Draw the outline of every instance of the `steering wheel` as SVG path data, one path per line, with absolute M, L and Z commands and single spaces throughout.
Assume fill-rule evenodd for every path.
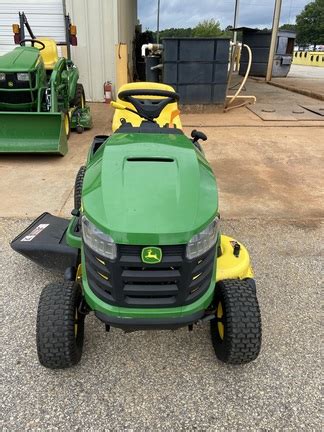
M 20 41 L 20 46 L 23 46 L 23 43 L 28 42 L 30 42 L 32 47 L 34 47 L 35 43 L 39 44 L 40 46 L 41 44 L 41 48 L 38 48 L 40 51 L 44 49 L 45 48 L 45 44 L 41 41 L 36 39 L 24 39 Z
M 150 121 L 154 121 L 154 119 L 158 117 L 162 111 L 168 104 L 176 102 L 179 100 L 179 96 L 177 92 L 163 90 L 153 89 L 132 89 L 123 91 L 118 94 L 118 98 L 123 101 L 131 103 L 135 108 L 138 114 L 142 117 Z M 151 99 L 136 97 L 134 96 L 158 96 L 162 99 Z

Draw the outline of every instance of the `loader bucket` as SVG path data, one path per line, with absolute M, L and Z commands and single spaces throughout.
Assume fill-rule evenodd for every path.
M 66 134 L 64 128 L 64 113 L 32 112 L 0 112 L 0 153 L 48 153 L 65 155 L 68 149 Z

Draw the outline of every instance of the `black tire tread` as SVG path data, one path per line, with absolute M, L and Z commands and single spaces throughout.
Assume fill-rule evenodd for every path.
M 82 96 L 84 99 L 84 103 L 85 101 L 85 94 L 84 89 L 82 84 L 78 83 L 77 82 L 75 96 L 70 105 L 79 108 L 83 107 L 82 106 Z
M 79 332 L 77 338 L 75 338 L 74 329 L 74 318 L 76 302 L 81 294 L 81 288 L 74 282 L 67 282 L 63 283 L 51 283 L 44 288 L 41 294 L 38 307 L 36 332 L 37 350 L 39 360 L 42 365 L 51 369 L 60 369 L 70 367 L 78 363 L 82 355 L 82 351 L 84 332 L 84 327 L 83 318 L 79 324 Z
M 82 190 L 84 177 L 86 170 L 86 166 L 81 166 L 77 174 L 75 182 L 74 191 L 74 208 L 76 209 L 80 209 L 81 205 Z
M 254 286 L 250 284 L 248 280 L 224 280 L 217 284 L 215 300 L 215 305 L 217 308 L 217 298 L 220 298 L 226 311 L 225 318 L 225 336 L 224 340 L 220 345 L 217 328 L 217 319 L 211 320 L 211 335 L 214 348 L 217 357 L 224 362 L 232 364 L 239 364 L 251 362 L 258 357 L 261 347 L 262 331 L 260 310 Z

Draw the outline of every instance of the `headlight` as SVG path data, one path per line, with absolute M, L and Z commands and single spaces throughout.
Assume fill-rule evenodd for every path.
M 17 77 L 18 81 L 29 81 L 29 74 L 27 73 L 17 73 Z
M 219 216 L 217 216 L 205 229 L 198 234 L 194 235 L 187 245 L 186 252 L 186 257 L 189 259 L 193 259 L 204 254 L 207 251 L 216 243 L 217 239 L 217 235 L 219 231 Z
M 82 216 L 82 229 L 83 239 L 87 246 L 100 255 L 110 259 L 115 259 L 117 256 L 117 250 L 116 245 L 113 239 L 108 235 L 104 233 L 100 230 L 84 216 Z
M 4 73 L 0 73 L 0 81 L 5 81 L 6 77 L 6 74 Z

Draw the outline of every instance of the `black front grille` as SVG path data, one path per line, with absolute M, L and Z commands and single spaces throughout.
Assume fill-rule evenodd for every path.
M 22 104 L 35 102 L 37 99 L 37 91 L 32 92 L 27 90 L 22 92 L 22 91 L 18 92 L 13 90 L 11 91 L 1 92 L 1 89 L 0 91 L 0 103 L 15 104 Z
M 203 294 L 209 287 L 213 271 L 215 255 L 215 247 L 197 259 L 189 261 L 185 256 L 186 245 L 161 246 L 163 257 L 161 262 L 157 264 L 144 264 L 141 259 L 141 252 L 144 246 L 122 245 L 117 246 L 117 257 L 116 261 L 111 261 L 97 254 L 85 245 L 84 250 L 87 276 L 89 284 L 94 293 L 105 302 L 115 305 L 127 307 L 172 307 L 185 305 L 191 303 Z
M 32 91 L 30 89 L 35 87 L 36 83 L 36 77 L 35 73 L 31 73 L 30 76 L 31 82 L 27 81 L 19 81 L 17 78 L 17 73 L 5 73 L 7 79 L 0 81 L 0 99 L 0 103 L 15 104 L 22 104 L 31 103 L 37 100 L 37 90 Z M 9 91 L 1 91 L 3 88 Z M 23 89 L 27 91 L 15 91 L 17 90 L 21 90 Z

